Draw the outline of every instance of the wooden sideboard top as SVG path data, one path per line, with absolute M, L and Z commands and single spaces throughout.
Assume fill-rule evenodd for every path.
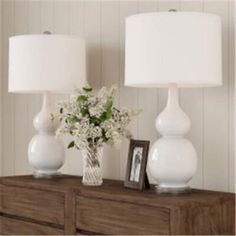
M 75 193 L 81 196 L 110 200 L 121 201 L 152 206 L 172 208 L 183 206 L 191 206 L 195 204 L 203 206 L 206 205 L 216 204 L 226 200 L 235 201 L 235 194 L 232 193 L 203 190 L 192 189 L 191 193 L 187 194 L 177 195 L 156 195 L 155 190 L 153 184 L 149 190 L 140 191 L 132 189 L 125 188 L 123 181 L 115 180 L 105 180 L 102 186 L 97 187 L 83 186 L 81 182 L 81 177 L 77 176 L 67 175 L 63 175 L 50 179 L 36 179 L 30 175 L 25 176 L 20 176 L 0 177 L 0 184 L 21 187 L 33 189 L 38 189 L 51 191 L 64 192 L 71 190 L 75 191 Z
M 207 234 L 235 234 L 235 194 L 230 193 L 193 189 L 190 194 L 174 195 L 160 195 L 156 194 L 153 184 L 149 190 L 141 191 L 125 188 L 123 181 L 113 180 L 104 180 L 104 185 L 97 187 L 82 186 L 81 177 L 67 175 L 63 175 L 50 179 L 36 179 L 32 176 L 22 176 L 0 177 L 0 233 L 13 235 L 16 234 L 62 234 L 75 235 L 76 233 L 113 234 L 122 235 L 127 234 L 132 235 L 143 234 L 154 235 L 158 234 L 162 235 L 175 234 L 194 234 L 198 235 Z

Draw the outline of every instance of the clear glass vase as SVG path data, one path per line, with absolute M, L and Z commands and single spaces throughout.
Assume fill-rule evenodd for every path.
M 88 149 L 82 150 L 83 164 L 83 174 L 82 183 L 85 185 L 95 186 L 99 186 L 102 185 L 103 181 L 102 176 L 102 168 L 101 164 L 103 152 L 103 147 L 100 147 L 90 146 Z

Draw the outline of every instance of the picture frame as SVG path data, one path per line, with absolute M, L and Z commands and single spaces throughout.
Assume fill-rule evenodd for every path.
M 126 173 L 124 185 L 125 187 L 130 188 L 142 190 L 148 188 L 149 188 L 149 183 L 148 178 L 146 172 L 146 168 L 148 156 L 149 148 L 150 141 L 144 140 L 136 140 L 132 139 L 130 140 L 129 151 L 128 156 Z

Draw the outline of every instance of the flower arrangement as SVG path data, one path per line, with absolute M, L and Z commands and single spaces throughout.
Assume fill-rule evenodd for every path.
M 60 126 L 56 134 L 68 134 L 72 136 L 72 141 L 69 143 L 68 148 L 76 148 L 82 150 L 88 149 L 90 147 L 100 147 L 105 143 L 114 146 L 120 145 L 121 137 L 131 138 L 131 134 L 127 127 L 131 120 L 132 116 L 139 114 L 140 110 L 135 110 L 124 108 L 119 109 L 114 106 L 114 100 L 117 88 L 113 86 L 109 89 L 103 87 L 97 94 L 89 85 L 81 89 L 76 89 L 68 101 L 63 101 L 59 102 L 59 114 Z

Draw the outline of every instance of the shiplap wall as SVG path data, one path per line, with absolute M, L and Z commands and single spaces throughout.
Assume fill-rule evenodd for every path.
M 1 90 L 0 95 L 0 154 L 2 151 L 2 17 L 0 17 L 0 92 Z M 0 177 L 2 174 L 2 155 L 0 155 Z M 2 3 L 0 0 L 0 16 L 2 12 Z
M 40 110 L 41 98 L 36 95 L 15 95 L 7 93 L 8 77 L 8 38 L 13 35 L 21 34 L 38 33 L 48 30 L 53 33 L 76 34 L 84 36 L 87 43 L 88 82 L 97 89 L 103 86 L 109 86 L 115 83 L 119 84 L 119 89 L 116 101 L 117 105 L 144 109 L 142 114 L 131 123 L 130 128 L 136 138 L 154 141 L 159 136 L 154 129 L 154 121 L 158 112 L 162 110 L 166 103 L 167 91 L 163 89 L 140 89 L 123 87 L 124 75 L 124 41 L 125 17 L 130 15 L 144 12 L 165 11 L 174 8 L 180 11 L 201 11 L 214 13 L 221 16 L 223 24 L 223 87 L 206 89 L 182 89 L 180 98 L 182 107 L 190 117 L 192 121 L 192 128 L 188 136 L 192 141 L 197 149 L 199 160 L 198 170 L 190 185 L 194 187 L 227 191 L 235 191 L 234 172 L 235 165 L 234 158 L 234 10 L 233 1 L 227 0 L 189 0 L 169 1 L 165 0 L 153 1 L 75 1 L 40 1 L 2 0 L 2 53 L 3 57 L 2 103 L 3 112 L 2 117 L 2 175 L 25 174 L 31 172 L 27 160 L 27 146 L 30 139 L 35 132 L 32 125 L 33 116 Z M 104 176 L 116 179 L 124 179 L 125 174 L 128 148 L 128 142 L 124 141 L 121 150 L 115 150 L 106 146 L 104 153 Z M 79 151 L 67 151 L 66 163 L 62 171 L 66 173 L 77 174 L 82 174 L 81 156 Z M 61 98 L 56 97 L 55 101 Z

